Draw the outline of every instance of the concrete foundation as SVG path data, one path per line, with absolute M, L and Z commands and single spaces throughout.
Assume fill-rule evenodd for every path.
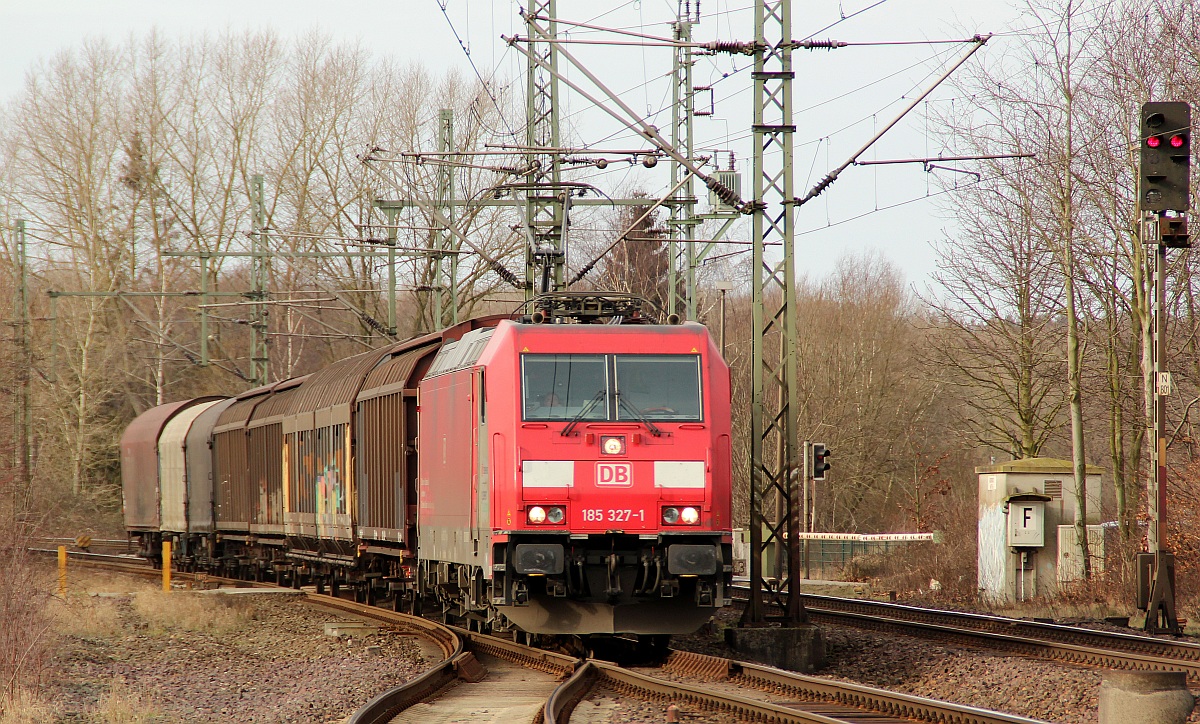
M 1193 709 L 1195 701 L 1188 689 L 1185 672 L 1162 672 L 1112 670 L 1104 672 L 1099 694 L 1099 724 L 1183 724 Z
M 726 643 L 740 655 L 751 661 L 779 668 L 805 673 L 810 673 L 825 665 L 825 643 L 820 629 L 812 624 L 796 627 L 730 628 L 725 630 Z

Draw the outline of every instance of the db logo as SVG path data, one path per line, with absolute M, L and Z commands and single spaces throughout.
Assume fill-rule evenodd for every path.
M 630 486 L 632 483 L 632 467 L 630 463 L 597 463 L 596 484 L 604 486 Z

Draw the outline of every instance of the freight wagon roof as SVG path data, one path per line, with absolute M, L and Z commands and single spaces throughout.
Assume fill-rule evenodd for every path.
M 222 414 L 230 407 L 239 401 L 235 398 L 228 398 L 207 409 L 193 422 L 186 439 L 190 445 L 197 444 L 201 441 L 207 441 Z
M 159 436 L 159 446 L 165 445 L 175 445 L 182 448 L 184 441 L 196 419 L 205 411 L 226 398 L 215 398 L 205 402 L 199 402 L 186 408 L 182 408 L 178 411 L 164 424 Z
M 133 420 L 126 429 L 121 440 L 122 451 L 137 446 L 151 454 L 156 455 L 156 447 L 159 435 L 166 424 L 177 412 L 196 403 L 218 398 L 204 397 L 202 398 L 190 399 L 159 405 L 144 412 Z M 150 446 L 143 449 L 139 446 Z
M 441 344 L 441 336 L 430 336 L 418 339 L 417 344 L 409 346 L 398 345 L 399 350 L 394 350 L 391 359 L 384 360 L 368 374 L 358 398 L 360 400 L 387 394 L 396 390 L 415 386 L 417 380 L 411 379 L 421 360 L 435 353 Z
M 388 346 L 341 360 L 312 374 L 300 389 L 299 394 L 289 396 L 290 400 L 287 411 L 289 415 L 311 412 L 353 402 L 367 374 L 385 356 L 391 352 L 393 346 Z
M 263 396 L 267 395 L 278 382 L 258 387 L 241 393 L 237 395 L 233 404 L 225 408 L 216 422 L 214 431 L 229 427 L 234 424 L 244 425 L 256 405 L 262 401 Z
M 300 377 L 294 378 L 281 382 L 273 388 L 270 397 L 254 408 L 249 419 L 248 427 L 255 427 L 280 422 L 301 386 L 312 375 L 307 375 Z

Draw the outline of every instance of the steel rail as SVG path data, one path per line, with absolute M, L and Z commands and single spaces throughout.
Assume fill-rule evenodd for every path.
M 460 679 L 477 680 L 486 672 L 466 647 L 458 631 L 430 620 L 349 601 L 328 595 L 305 591 L 293 593 L 304 596 L 307 603 L 376 620 L 431 641 L 441 649 L 444 659 L 412 680 L 379 694 L 360 707 L 346 721 L 350 724 L 384 724 L 408 707 L 438 695 L 441 690 Z M 161 570 L 152 567 L 142 559 L 128 556 L 117 556 L 70 551 L 69 555 L 92 567 L 143 576 L 160 576 Z M 172 572 L 179 578 L 220 583 L 231 583 L 241 587 L 272 589 L 280 587 L 270 583 L 248 581 L 181 572 Z M 30 548 L 31 552 L 57 554 L 57 550 Z
M 1200 682 L 1200 645 L 1131 634 L 1099 631 L 1069 626 L 1021 620 L 991 615 L 948 611 L 882 602 L 803 594 L 806 610 L 810 610 L 814 621 L 852 626 L 870 630 L 896 632 L 923 638 L 985 648 L 1083 666 L 1151 671 L 1185 671 L 1191 683 Z M 743 587 L 734 587 L 735 600 L 747 590 Z
M 304 595 L 308 603 L 385 623 L 402 631 L 434 642 L 442 650 L 443 660 L 413 679 L 380 693 L 361 706 L 345 720 L 349 724 L 383 724 L 390 721 L 407 708 L 437 696 L 447 687 L 460 680 L 477 681 L 487 673 L 467 647 L 461 633 L 451 627 L 420 617 L 401 613 L 328 595 L 304 591 Z
M 893 618 L 946 624 L 950 622 L 960 627 L 1013 634 L 1050 641 L 1075 642 L 1086 641 L 1089 646 L 1157 656 L 1185 663 L 1191 662 L 1200 665 L 1200 643 L 1165 639 L 1130 633 L 1095 630 L 1060 624 L 1023 620 L 987 614 L 936 610 L 901 604 L 804 594 L 806 604 L 830 612 L 840 611 L 887 616 Z
M 466 641 L 469 648 L 473 651 L 484 653 L 551 675 L 565 677 L 575 672 L 582 665 L 582 660 L 576 657 L 520 644 L 508 639 L 449 626 L 449 628 Z
M 867 718 L 883 715 L 916 721 L 939 722 L 945 724 L 1036 724 L 1034 719 L 847 682 L 805 675 L 756 664 L 689 652 L 673 651 L 663 669 L 680 674 L 725 679 L 741 687 L 759 689 L 805 702 L 821 702 L 868 711 Z

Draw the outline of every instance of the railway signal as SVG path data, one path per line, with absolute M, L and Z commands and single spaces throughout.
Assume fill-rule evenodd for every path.
M 1185 102 L 1147 102 L 1142 106 L 1140 138 L 1139 203 L 1143 211 L 1186 211 L 1189 207 L 1190 183 L 1190 105 Z
M 1167 340 L 1166 286 L 1167 247 L 1184 248 L 1189 246 L 1186 212 L 1190 205 L 1190 156 L 1191 108 L 1186 102 L 1149 102 L 1142 105 L 1138 195 L 1139 215 L 1142 221 L 1142 242 L 1155 248 L 1146 255 L 1146 278 L 1153 280 L 1152 369 L 1153 379 L 1163 380 L 1166 376 Z M 1181 630 L 1175 604 L 1175 559 L 1166 542 L 1167 502 L 1167 398 L 1171 389 L 1160 382 L 1153 390 L 1152 429 L 1153 438 L 1150 447 L 1150 473 L 1147 483 L 1149 522 L 1147 539 L 1148 551 L 1137 555 L 1137 603 L 1146 613 L 1144 627 L 1148 632 L 1179 634 Z
M 812 453 L 811 469 L 812 471 L 812 479 L 816 481 L 824 481 L 826 477 L 826 471 L 830 469 L 831 465 L 828 461 L 831 452 L 825 444 L 821 443 L 813 443 L 811 447 Z

